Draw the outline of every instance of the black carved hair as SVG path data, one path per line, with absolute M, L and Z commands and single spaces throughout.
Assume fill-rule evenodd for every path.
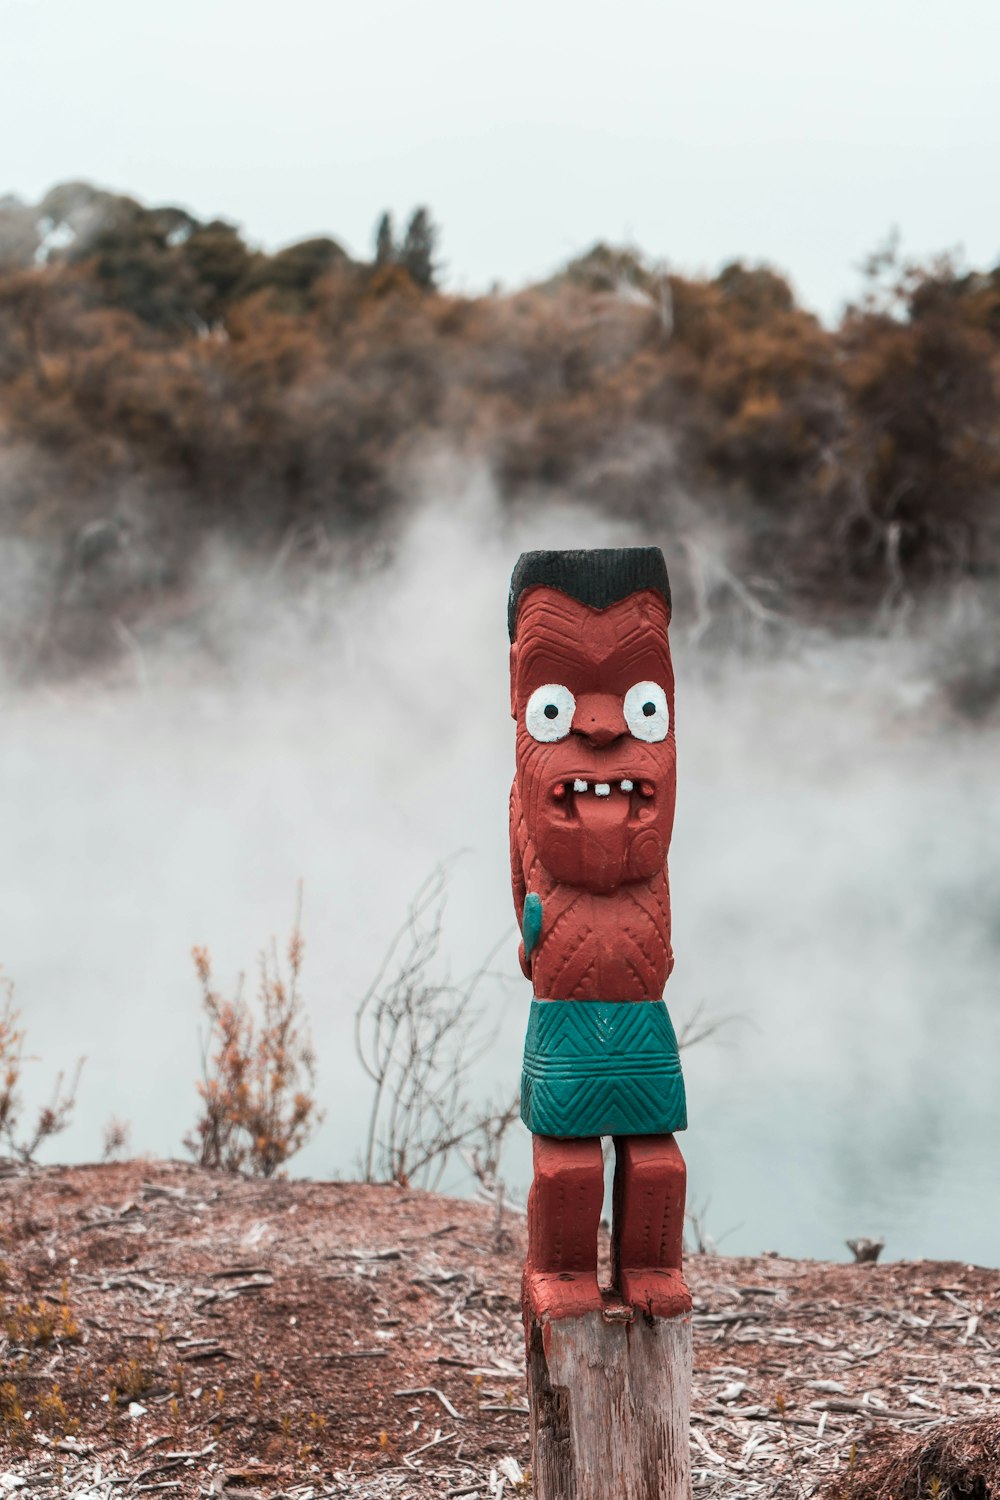
M 636 547 L 581 550 L 523 552 L 515 566 L 511 579 L 508 606 L 508 627 L 511 640 L 515 637 L 518 605 L 521 595 L 532 587 L 545 586 L 559 590 L 581 603 L 602 610 L 642 589 L 652 589 L 660 593 L 670 610 L 671 594 L 666 566 L 661 550 L 656 547 Z

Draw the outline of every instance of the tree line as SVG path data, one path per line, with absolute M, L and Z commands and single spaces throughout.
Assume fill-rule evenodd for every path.
M 138 629 L 152 600 L 181 590 L 205 538 L 220 532 L 247 548 L 312 564 L 332 541 L 384 530 L 409 502 L 408 463 L 429 442 L 488 461 L 503 500 L 565 494 L 676 542 L 706 526 L 726 538 L 726 554 L 763 607 L 802 617 L 866 619 L 948 585 L 994 579 L 1000 562 L 1000 267 L 970 271 L 948 259 L 908 266 L 893 246 L 872 258 L 862 294 L 830 328 L 798 303 L 787 280 L 773 269 L 734 262 L 712 277 L 681 276 L 628 251 L 599 245 L 538 286 L 480 296 L 449 295 L 437 288 L 437 230 L 427 209 L 415 210 L 401 236 L 386 213 L 376 228 L 371 259 L 352 258 L 335 240 L 319 236 L 266 255 L 223 220 L 204 222 L 177 208 L 151 208 L 76 184 L 54 192 L 39 230 L 0 202 L 0 539 L 31 556 L 37 595 L 48 599 L 44 624 L 0 607 L 2 645 L 24 674 L 71 671 L 113 646 L 109 620 Z

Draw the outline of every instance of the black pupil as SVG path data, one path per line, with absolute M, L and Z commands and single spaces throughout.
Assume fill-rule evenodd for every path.
M 544 711 L 545 717 L 551 720 L 557 718 L 559 710 L 555 704 L 550 703 L 545 706 Z
M 647 717 L 653 716 L 656 711 L 655 703 L 648 701 L 642 705 L 642 713 Z

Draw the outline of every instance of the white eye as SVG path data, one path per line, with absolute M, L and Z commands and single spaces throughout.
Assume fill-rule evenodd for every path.
M 632 735 L 639 740 L 651 743 L 662 741 L 667 735 L 670 727 L 669 708 L 664 690 L 655 682 L 645 681 L 636 684 L 626 693 L 623 706 L 625 720 Z
M 525 713 L 525 725 L 532 737 L 541 742 L 556 742 L 569 734 L 576 707 L 575 699 L 567 688 L 557 683 L 540 687 L 533 692 L 528 700 Z

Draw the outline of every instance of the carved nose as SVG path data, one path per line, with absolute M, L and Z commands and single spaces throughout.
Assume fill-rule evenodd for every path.
M 607 726 L 596 725 L 591 729 L 585 729 L 583 733 L 590 743 L 598 747 L 606 746 L 619 737 L 621 731 Z
M 612 743 L 626 732 L 621 701 L 611 695 L 592 695 L 582 701 L 578 701 L 572 727 L 574 732 L 579 734 L 595 747 L 602 747 Z

